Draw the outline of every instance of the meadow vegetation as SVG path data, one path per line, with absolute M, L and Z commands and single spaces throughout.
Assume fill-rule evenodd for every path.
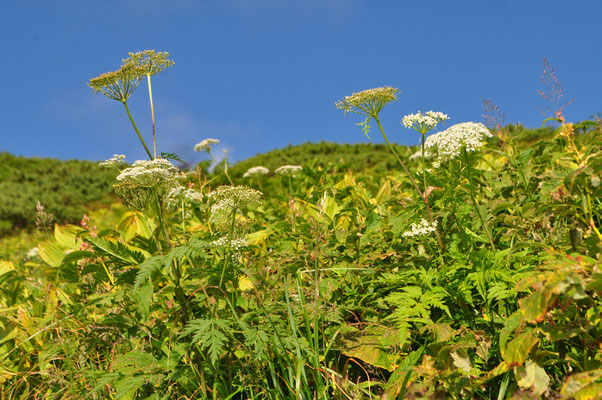
M 343 112 L 360 114 L 365 135 L 382 135 L 387 145 L 342 147 L 303 163 L 315 148 L 329 149 L 330 144 L 306 145 L 272 152 L 229 168 L 226 162 L 211 175 L 201 168 L 186 173 L 172 166 L 176 155 L 153 153 L 135 129 L 150 158 L 128 165 L 118 156 L 102 164 L 116 175 L 113 186 L 124 205 L 117 221 L 87 216 L 77 225 L 53 225 L 32 253 L 0 260 L 0 378 L 2 398 L 53 399 L 427 399 L 597 399 L 602 391 L 602 276 L 599 263 L 601 248 L 600 121 L 566 122 L 559 108 L 547 122 L 555 126 L 535 132 L 502 123 L 493 112 L 488 127 L 477 123 L 447 124 L 448 115 L 430 112 L 400 116 L 399 132 L 384 132 L 378 114 L 397 100 L 398 89 L 383 87 L 352 94 L 335 103 Z M 135 128 L 126 103 L 142 79 L 155 74 L 154 59 L 169 67 L 168 54 L 151 52 L 132 54 L 118 71 L 90 83 L 95 90 L 113 90 L 111 98 L 122 102 Z M 388 139 L 413 133 L 422 144 L 414 148 L 395 146 Z M 214 141 L 202 141 L 197 148 L 210 154 Z

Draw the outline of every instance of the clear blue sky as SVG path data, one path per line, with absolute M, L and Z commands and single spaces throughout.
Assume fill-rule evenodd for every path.
M 390 85 L 401 89 L 399 102 L 389 105 L 380 117 L 391 139 L 404 144 L 417 144 L 417 135 L 399 124 L 403 114 L 432 110 L 448 113 L 452 123 L 482 120 L 482 98 L 492 99 L 506 115 L 507 122 L 520 122 L 527 126 L 539 126 L 543 119 L 537 107 L 546 105 L 536 93 L 541 88 L 542 60 L 547 56 L 565 90 L 566 99 L 576 98 L 565 114 L 568 120 L 582 120 L 602 111 L 602 36 L 600 32 L 601 0 L 531 0 L 427 1 L 381 0 L 51 0 L 35 1 L 0 1 L 0 39 L 2 47 L 0 111 L 1 134 L 0 149 L 19 155 L 103 160 L 115 153 L 126 154 L 128 161 L 145 158 L 121 104 L 93 92 L 85 85 L 90 78 L 117 68 L 128 52 L 149 49 L 169 52 L 176 65 L 153 79 L 159 150 L 180 153 L 186 160 L 195 157 L 191 146 L 207 137 L 218 138 L 236 161 L 278 147 L 310 141 L 364 142 L 356 117 L 335 109 L 334 102 L 344 96 L 368 88 Z M 144 81 L 130 101 L 134 116 L 148 142 L 151 136 L 147 91 Z

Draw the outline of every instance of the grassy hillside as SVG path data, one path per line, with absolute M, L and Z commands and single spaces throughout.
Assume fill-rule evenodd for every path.
M 0 154 L 0 235 L 14 232 L 15 230 L 34 227 L 36 220 L 36 205 L 39 201 L 44 207 L 46 212 L 53 215 L 53 220 L 59 223 L 72 223 L 80 220 L 85 210 L 97 207 L 111 201 L 112 186 L 115 176 L 115 172 L 99 168 L 97 162 L 76 160 L 62 161 L 57 159 L 43 158 L 29 158 L 12 155 L 5 152 Z

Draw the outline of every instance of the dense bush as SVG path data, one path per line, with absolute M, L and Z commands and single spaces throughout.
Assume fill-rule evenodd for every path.
M 19 157 L 5 152 L 0 154 L 0 235 L 12 232 L 17 229 L 34 227 L 36 220 L 36 205 L 38 201 L 45 207 L 46 212 L 53 214 L 56 222 L 63 223 L 72 223 L 80 220 L 87 207 L 93 202 L 106 202 L 112 199 L 112 191 L 111 186 L 115 176 L 115 172 L 100 169 L 97 162 L 75 160 L 65 161 L 54 159 Z

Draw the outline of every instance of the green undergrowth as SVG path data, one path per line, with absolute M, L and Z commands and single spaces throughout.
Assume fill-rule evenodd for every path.
M 183 204 L 162 217 L 152 208 L 93 215 L 84 226 L 56 225 L 48 238 L 42 237 L 36 255 L 16 255 L 0 264 L 0 345 L 2 394 L 6 398 L 211 398 L 302 399 L 385 398 L 590 398 L 600 390 L 600 300 L 602 277 L 599 271 L 600 238 L 583 222 L 585 194 L 589 193 L 595 226 L 600 224 L 599 132 L 592 130 L 575 138 L 574 145 L 588 160 L 581 167 L 570 157 L 571 145 L 561 134 L 521 150 L 495 136 L 473 159 L 473 189 L 479 194 L 479 207 L 491 231 L 495 249 L 490 244 L 470 202 L 464 167 L 460 162 L 426 172 L 433 189 L 430 199 L 444 247 L 440 250 L 433 235 L 404 236 L 425 214 L 407 179 L 395 169 L 355 173 L 311 164 L 294 177 L 274 175 L 248 179 L 247 184 L 263 193 L 262 205 L 231 209 L 234 224 L 244 230 L 247 246 L 235 248 L 219 238 L 231 236 L 230 223 L 220 224 L 212 183 L 197 190 L 199 201 Z M 408 167 L 420 176 L 420 160 L 406 160 Z M 160 220 L 168 221 L 166 234 Z

